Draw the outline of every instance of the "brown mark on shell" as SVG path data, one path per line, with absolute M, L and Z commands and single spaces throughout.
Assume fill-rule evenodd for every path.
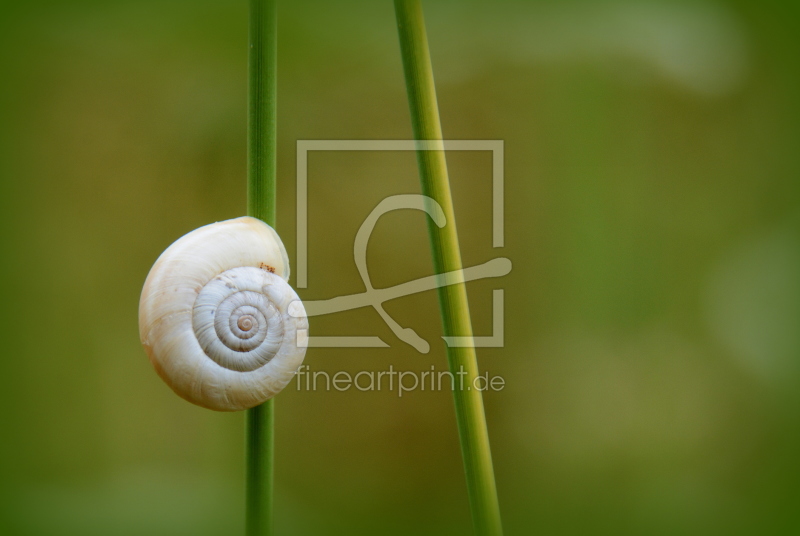
M 271 273 L 275 273 L 276 271 L 274 267 L 270 266 L 265 263 L 261 262 L 260 264 L 259 262 L 259 268 L 269 272 Z

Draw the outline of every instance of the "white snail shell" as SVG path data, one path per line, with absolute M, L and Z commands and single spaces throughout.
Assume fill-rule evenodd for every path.
M 194 404 L 220 411 L 235 411 L 253 407 L 274 396 L 290 382 L 303 360 L 306 348 L 298 343 L 306 340 L 308 324 L 302 303 L 288 282 L 290 268 L 286 251 L 276 232 L 266 223 L 252 217 L 243 217 L 204 226 L 185 235 L 168 247 L 157 260 L 147 277 L 140 300 L 139 317 L 140 338 L 156 371 L 177 394 Z

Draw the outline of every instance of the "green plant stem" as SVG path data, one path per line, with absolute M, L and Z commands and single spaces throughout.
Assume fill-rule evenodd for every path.
M 248 95 L 247 164 L 247 213 L 275 227 L 276 213 L 276 118 L 277 14 L 275 0 L 249 0 Z M 274 426 L 274 398 L 246 411 L 246 536 L 268 536 L 273 534 Z
M 481 391 L 470 387 L 478 374 L 478 368 L 475 349 L 447 347 L 448 365 L 455 378 L 463 378 L 463 382 L 457 382 L 453 391 L 458 428 L 475 533 L 481 536 L 503 534 Z M 420 0 L 394 0 L 414 137 L 418 140 L 442 140 L 442 134 L 426 32 Z M 417 150 L 418 164 L 423 194 L 434 199 L 441 205 L 447 219 L 445 227 L 439 228 L 432 220 L 428 221 L 435 273 L 451 272 L 462 268 L 460 252 L 444 150 Z M 444 335 L 472 337 L 472 329 L 465 285 L 461 284 L 439 287 L 438 292 Z M 456 375 L 461 370 L 467 374 Z
M 248 162 L 247 175 L 248 179 L 247 206 L 248 215 L 258 218 L 274 227 L 276 216 L 276 169 L 277 103 L 276 99 L 277 73 L 277 16 L 275 0 L 250 0 L 249 48 L 248 53 L 249 71 L 247 153 Z

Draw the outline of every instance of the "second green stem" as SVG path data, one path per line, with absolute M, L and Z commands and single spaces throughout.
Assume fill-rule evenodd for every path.
M 454 376 L 461 371 L 465 372 L 463 385 L 456 385 L 453 392 L 459 434 L 475 533 L 480 536 L 499 536 L 502 530 L 488 435 L 481 392 L 471 387 L 479 373 L 474 347 L 447 347 L 449 367 Z M 424 20 L 419 0 L 394 0 L 414 137 L 418 140 L 443 140 Z M 444 150 L 442 145 L 440 150 L 417 150 L 418 162 L 423 194 L 436 200 L 442 207 L 448 223 L 441 229 L 429 218 L 429 230 L 435 272 L 440 274 L 462 269 L 462 265 Z M 441 286 L 438 290 L 444 336 L 472 337 L 472 329 L 465 284 Z

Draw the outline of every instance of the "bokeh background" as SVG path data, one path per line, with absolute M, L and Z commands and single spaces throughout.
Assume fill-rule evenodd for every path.
M 490 334 L 492 288 L 505 288 L 505 348 L 479 350 L 481 368 L 506 379 L 506 389 L 484 396 L 501 504 L 507 534 L 726 535 L 800 532 L 800 228 L 800 91 L 798 7 L 789 2 L 604 0 L 597 2 L 424 2 L 445 138 L 505 140 L 506 247 L 491 248 L 490 153 L 451 153 L 448 159 L 465 265 L 506 255 L 515 265 L 507 278 L 468 284 L 476 334 Z M 159 253 L 177 237 L 205 223 L 240 216 L 245 210 L 247 10 L 244 0 L 93 1 L 2 3 L 0 156 L 2 213 L 2 413 L 0 533 L 18 535 L 232 535 L 243 531 L 243 415 L 204 411 L 176 397 L 154 373 L 138 341 L 137 304 L 144 278 Z M 450 392 L 307 392 L 289 388 L 277 399 L 276 526 L 279 534 L 463 535 L 471 530 Z M 392 6 L 390 2 L 300 2 L 279 6 L 279 230 L 295 259 L 295 142 L 300 139 L 410 139 L 411 132 Z M 366 214 L 386 195 L 420 192 L 413 153 L 312 153 L 309 163 L 309 288 L 299 293 L 307 300 L 363 291 L 352 257 L 353 237 Z M 380 335 L 391 349 L 310 349 L 306 360 L 313 370 L 423 370 L 446 367 L 435 293 L 429 292 L 387 303 L 389 313 L 432 343 L 432 352 L 422 355 L 397 340 L 373 310 L 366 309 L 311 319 L 314 335 Z M 382 218 L 370 242 L 369 267 L 376 287 L 392 285 L 432 273 L 423 213 L 402 210 Z

